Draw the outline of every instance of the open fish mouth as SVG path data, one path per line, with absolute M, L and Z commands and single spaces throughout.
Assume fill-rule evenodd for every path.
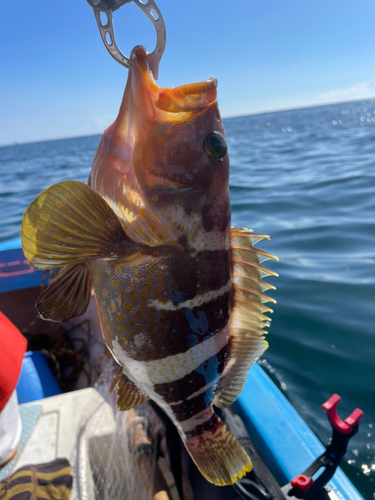
M 186 112 L 194 113 L 208 108 L 216 102 L 216 95 L 217 81 L 215 78 L 211 78 L 204 82 L 189 84 L 173 88 L 159 88 L 158 97 L 155 104 L 159 109 L 173 113 Z
M 139 88 L 143 87 L 144 92 L 148 86 L 148 92 L 152 97 L 153 104 L 159 110 L 173 114 L 182 113 L 194 114 L 210 107 L 217 102 L 217 79 L 212 77 L 206 81 L 179 86 L 174 88 L 164 87 L 160 87 L 156 84 L 149 66 L 148 55 L 144 47 L 138 46 L 133 49 L 130 60 L 130 68 L 135 76 L 134 83 Z M 143 79 L 143 85 L 140 83 Z M 133 85 L 133 93 L 135 88 Z

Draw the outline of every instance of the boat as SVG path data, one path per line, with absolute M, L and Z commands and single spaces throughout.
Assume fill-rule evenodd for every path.
M 335 473 L 325 486 L 324 474 L 334 472 L 327 460 L 333 444 L 343 446 L 338 460 L 342 458 L 350 435 L 357 431 L 361 411 L 355 412 L 343 422 L 336 413 L 339 396 L 334 396 L 324 405 L 333 428 L 333 439 L 327 450 L 260 365 L 256 364 L 250 371 L 242 392 L 232 408 L 234 413 L 226 415 L 228 426 L 233 418 L 239 418 L 236 425 L 240 434 L 244 432 L 245 440 L 251 435 L 251 442 L 257 456 L 280 486 L 285 498 L 309 498 L 338 500 L 363 500 L 363 498 L 342 470 L 334 464 Z M 25 403 L 25 396 L 19 395 L 21 411 L 39 404 L 45 414 L 51 414 L 55 407 L 64 412 L 65 424 L 69 435 L 70 417 L 80 413 L 85 423 L 81 428 L 80 436 L 75 435 L 76 443 L 75 468 L 73 472 L 75 485 L 80 485 L 80 493 L 76 491 L 74 498 L 94 498 L 90 493 L 82 493 L 87 486 L 88 462 L 94 459 L 80 454 L 78 443 L 87 430 L 91 418 L 91 428 L 96 427 L 91 417 L 99 408 L 107 408 L 108 416 L 96 414 L 96 419 L 102 418 L 101 426 L 111 421 L 107 395 L 108 386 L 103 393 L 103 384 L 92 388 L 98 380 L 98 375 L 93 369 L 91 373 L 79 373 L 61 395 L 61 389 L 51 388 L 41 389 Z M 24 333 L 31 333 L 36 324 L 35 300 L 40 292 L 40 287 L 48 282 L 47 273 L 30 268 L 22 250 L 20 238 L 0 243 L 0 310 Z M 246 484 L 238 480 L 235 488 L 230 487 L 218 488 L 209 484 L 198 474 L 191 473 L 195 499 L 261 498 L 256 496 L 253 490 L 246 492 Z M 94 298 L 88 310 L 95 329 L 100 332 L 94 335 L 95 348 L 91 345 L 87 353 L 91 365 L 107 363 L 110 358 L 102 341 Z M 70 327 L 70 331 L 74 331 L 73 346 L 83 340 L 79 336 L 87 318 L 78 318 Z M 38 461 L 38 453 L 30 449 L 26 459 Z M 324 482 L 317 493 L 312 496 L 309 492 L 319 481 Z M 101 445 L 94 449 L 91 445 L 91 453 L 102 455 L 104 449 Z M 35 439 L 46 439 L 44 428 L 42 435 Z M 47 335 L 51 323 L 45 322 Z M 38 343 L 34 341 L 33 350 L 38 350 Z M 158 408 L 152 408 L 162 420 Z M 94 437 L 101 442 L 102 436 L 96 436 L 94 428 Z M 175 491 L 170 498 L 179 498 Z M 32 394 L 30 377 L 27 382 Z M 96 492 L 95 498 L 105 498 L 101 496 Z M 62 443 L 62 451 L 67 443 Z M 103 465 L 103 456 L 99 460 Z M 277 498 L 271 496 L 262 498 Z M 181 491 L 181 486 L 176 490 Z

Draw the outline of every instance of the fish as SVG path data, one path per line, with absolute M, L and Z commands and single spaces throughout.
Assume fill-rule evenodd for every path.
M 37 299 L 36 307 L 42 319 L 64 321 L 85 313 L 93 287 L 105 343 L 120 367 L 120 373 L 114 378 L 111 390 L 116 390 L 120 410 L 129 410 L 150 399 L 159 405 L 174 423 L 188 452 L 205 478 L 215 485 L 230 485 L 251 470 L 251 460 L 242 446 L 214 411 L 213 405 L 219 408 L 230 406 L 241 392 L 249 370 L 268 346 L 264 336 L 270 320 L 266 314 L 273 311 L 264 304 L 275 301 L 264 292 L 275 287 L 264 281 L 264 277 L 278 275 L 262 265 L 263 260 L 277 257 L 254 247 L 255 243 L 269 236 L 255 234 L 249 229 L 231 227 L 228 146 L 218 106 L 216 79 L 170 88 L 157 86 L 150 70 L 147 51 L 138 45 L 132 51 L 124 96 L 115 122 L 105 130 L 96 152 L 87 184 L 72 180 L 63 181 L 46 189 L 32 202 L 24 214 L 21 233 L 23 250 L 31 266 L 37 269 L 57 269 L 48 286 Z

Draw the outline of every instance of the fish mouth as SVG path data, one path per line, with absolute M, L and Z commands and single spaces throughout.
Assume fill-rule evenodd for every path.
M 160 87 L 156 84 L 149 66 L 148 55 L 144 47 L 138 46 L 133 49 L 130 58 L 130 69 L 135 77 L 133 83 L 133 91 L 136 89 L 142 89 L 147 92 L 150 96 L 156 110 L 172 114 L 171 119 L 175 120 L 178 114 L 182 114 L 179 118 L 183 119 L 196 113 L 199 113 L 217 104 L 217 79 L 212 77 L 206 81 L 179 86 L 174 88 L 164 87 Z
M 196 189 L 183 172 L 177 175 L 175 165 L 174 174 L 171 178 L 168 169 L 164 169 L 163 165 L 154 165 L 155 170 L 145 168 L 148 148 L 153 152 L 162 147 L 163 142 L 168 143 L 168 138 L 162 135 L 171 133 L 173 126 L 189 125 L 208 111 L 215 113 L 220 121 L 217 103 L 217 80 L 212 78 L 204 82 L 185 85 L 175 88 L 159 87 L 155 82 L 149 63 L 149 57 L 144 47 L 136 46 L 130 55 L 128 79 L 117 119 L 105 132 L 94 159 L 91 177 L 91 186 L 102 195 L 118 216 L 125 232 L 134 241 L 151 246 L 169 245 L 181 249 L 181 245 L 172 230 L 163 224 L 158 215 L 154 212 L 149 200 L 142 187 L 148 183 L 149 190 L 162 184 L 163 193 L 173 195 L 178 190 Z M 153 131 L 157 137 L 151 139 Z

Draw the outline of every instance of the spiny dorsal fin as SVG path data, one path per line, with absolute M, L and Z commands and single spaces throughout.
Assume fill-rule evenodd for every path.
M 277 302 L 263 293 L 268 289 L 276 289 L 261 280 L 265 276 L 278 276 L 260 265 L 260 261 L 272 258 L 278 260 L 275 256 L 254 248 L 255 242 L 261 239 L 269 239 L 268 236 L 255 234 L 251 231 L 238 228 L 232 228 L 230 238 L 231 243 L 230 250 L 231 254 L 232 296 L 231 313 L 229 323 L 230 342 L 229 347 L 229 360 L 219 384 L 213 403 L 219 407 L 229 406 L 235 401 L 242 390 L 249 370 L 267 348 L 268 344 L 263 337 L 267 332 L 263 329 L 269 326 L 270 320 L 264 313 L 273 311 L 262 304 L 266 302 Z
M 91 270 L 89 264 L 84 263 L 72 266 L 68 266 L 63 268 L 57 272 L 50 282 L 48 286 L 37 299 L 35 306 L 42 319 L 59 322 L 67 321 L 72 318 L 80 316 L 86 311 L 91 295 Z
M 65 181 L 54 185 L 44 191 L 33 201 L 25 212 L 21 231 L 22 245 L 26 258 L 30 261 L 30 265 L 38 269 L 49 269 L 82 263 L 90 260 L 111 258 L 138 253 L 140 246 L 127 237 L 116 215 L 103 198 L 87 185 L 77 181 Z
M 149 400 L 149 396 L 143 393 L 123 372 L 121 367 L 115 376 L 109 390 L 110 394 L 117 388 L 117 406 L 120 411 L 126 411 L 136 407 L 141 404 Z

